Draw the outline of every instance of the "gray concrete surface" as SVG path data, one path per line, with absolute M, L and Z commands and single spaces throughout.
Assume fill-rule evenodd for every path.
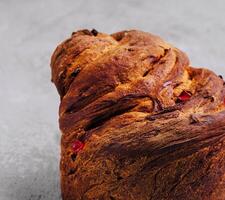
M 59 141 L 60 135 L 57 122 L 57 115 L 59 100 L 56 90 L 50 81 L 50 71 L 49 64 L 51 54 L 58 43 L 69 36 L 71 32 L 81 28 L 92 28 L 109 33 L 125 29 L 140 29 L 157 34 L 187 52 L 194 66 L 204 66 L 213 70 L 217 73 L 225 75 L 225 14 L 224 10 L 225 4 L 223 0 L 187 0 L 156 0 L 116 0 L 110 1 L 102 0 L 9 0 L 0 0 L 0 121 L 0 200 L 60 200 L 58 161 L 59 163 Z

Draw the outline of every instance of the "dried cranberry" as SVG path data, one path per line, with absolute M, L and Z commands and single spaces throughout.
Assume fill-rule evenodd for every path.
M 182 91 L 182 93 L 178 96 L 178 100 L 183 102 L 184 101 L 188 101 L 191 97 L 191 93 L 186 91 Z
M 85 144 L 78 140 L 74 141 L 72 144 L 72 148 L 75 153 L 77 153 L 83 149 L 84 145 Z

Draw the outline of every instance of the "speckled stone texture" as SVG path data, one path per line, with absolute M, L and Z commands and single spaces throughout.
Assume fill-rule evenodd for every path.
M 54 86 L 50 82 L 50 56 L 57 44 L 70 35 L 73 31 L 83 28 L 94 28 L 100 31 L 110 33 L 125 29 L 139 29 L 159 35 L 188 54 L 193 65 L 210 68 L 219 74 L 225 75 L 225 27 L 224 23 L 225 15 L 224 8 L 225 4 L 223 0 L 212 1 L 208 0 L 192 0 L 186 1 L 174 0 L 166 1 L 160 0 L 156 1 L 150 0 L 143 1 L 137 0 L 111 1 L 99 0 L 70 0 L 66 1 L 60 0 L 0 0 L 0 87 L 0 200 L 60 200 L 59 181 L 59 141 L 60 135 L 57 120 L 57 114 L 59 99 Z

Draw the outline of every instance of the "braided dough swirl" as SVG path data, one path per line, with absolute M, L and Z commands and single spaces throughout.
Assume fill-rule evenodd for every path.
M 191 67 L 187 56 L 180 50 L 165 42 L 157 36 L 137 30 L 124 31 L 109 35 L 87 30 L 81 30 L 72 34 L 71 38 L 65 41 L 57 47 L 51 59 L 52 79 L 56 86 L 61 98 L 59 113 L 60 128 L 62 132 L 61 145 L 61 180 L 62 196 L 64 200 L 134 200 L 177 200 L 225 200 L 225 90 L 224 81 L 212 72 L 206 69 Z M 84 146 L 80 151 L 74 152 L 73 145 L 75 141 L 80 141 Z

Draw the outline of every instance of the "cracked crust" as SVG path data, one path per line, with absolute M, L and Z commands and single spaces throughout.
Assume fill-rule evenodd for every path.
M 65 41 L 57 47 L 51 59 L 52 79 L 56 86 L 61 98 L 59 113 L 60 128 L 62 132 L 61 147 L 61 179 L 62 197 L 66 200 L 95 200 L 103 199 L 110 200 L 130 200 L 134 199 L 143 200 L 173 200 L 177 199 L 190 200 L 225 200 L 225 107 L 224 102 L 225 92 L 224 81 L 212 72 L 206 69 L 190 67 L 189 60 L 183 52 L 167 43 L 160 38 L 151 34 L 135 30 L 118 32 L 110 35 L 87 30 L 81 30 L 72 34 L 71 38 Z M 77 139 L 85 143 L 83 150 L 76 154 L 72 150 L 72 143 Z M 179 102 L 178 98 L 182 91 L 188 91 L 191 95 L 189 101 Z

